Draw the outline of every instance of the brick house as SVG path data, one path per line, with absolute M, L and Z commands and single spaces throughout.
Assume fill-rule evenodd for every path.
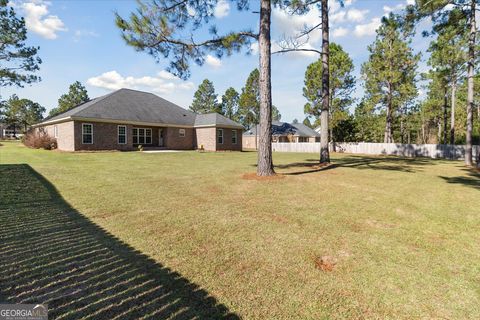
M 34 126 L 34 130 L 43 131 L 57 139 L 58 149 L 68 151 L 91 150 L 136 150 L 139 145 L 152 148 L 160 148 L 180 150 L 190 150 L 202 148 L 209 151 L 226 150 L 234 150 L 241 151 L 243 126 L 217 113 L 199 114 L 186 110 L 162 98 L 150 93 L 127 89 L 121 89 L 111 93 L 91 100 L 53 117 L 49 118 Z
M 303 142 L 301 143 L 310 142 L 320 142 L 320 134 L 314 130 L 302 123 L 288 123 L 277 121 L 272 121 L 272 142 L 281 142 L 294 143 Z M 244 132 L 242 140 L 243 144 L 243 148 L 248 149 L 257 149 L 258 139 L 257 133 L 258 125 Z

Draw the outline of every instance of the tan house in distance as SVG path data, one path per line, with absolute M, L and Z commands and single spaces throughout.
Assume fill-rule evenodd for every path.
M 320 142 L 320 134 L 314 130 L 307 126 L 302 123 L 288 123 L 276 121 L 272 121 L 272 142 L 297 143 Z M 258 145 L 258 138 L 257 133 L 258 125 L 249 130 L 245 131 L 243 135 L 243 148 L 248 149 L 256 149 Z
M 43 131 L 57 139 L 58 149 L 66 151 L 95 150 L 136 150 L 139 145 L 148 148 L 183 150 L 190 150 L 203 148 L 208 151 L 231 150 L 242 151 L 243 126 L 217 113 L 199 114 L 189 111 L 153 94 L 129 89 L 121 89 L 89 101 L 51 118 L 47 118 L 42 122 L 34 126 L 34 130 Z

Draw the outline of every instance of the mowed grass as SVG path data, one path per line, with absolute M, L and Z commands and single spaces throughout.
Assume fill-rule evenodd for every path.
M 243 174 L 255 172 L 256 152 L 199 153 L 193 152 L 147 154 L 135 152 L 67 153 L 28 149 L 17 143 L 5 142 L 0 149 L 0 165 L 26 164 L 55 187 L 58 194 L 91 225 L 117 238 L 123 243 L 198 286 L 226 308 L 217 314 L 233 313 L 244 319 L 416 319 L 421 318 L 480 319 L 480 175 L 465 169 L 462 162 L 424 159 L 405 159 L 334 154 L 333 166 L 319 170 L 314 166 L 317 154 L 274 153 L 275 171 L 284 174 L 283 178 L 263 181 L 243 179 Z M 3 207 L 2 224 L 9 224 L 27 211 L 27 218 L 33 221 L 39 216 L 48 217 L 48 205 L 42 210 L 21 211 L 14 205 Z M 27 200 L 37 197 L 36 186 L 28 187 L 29 179 L 2 177 L 2 193 L 22 181 L 19 189 Z M 14 302 L 20 296 L 35 300 L 35 290 L 23 291 L 12 284 L 0 297 Z M 331 271 L 324 271 L 316 267 L 317 258 L 325 256 L 336 263 Z M 24 199 L 13 192 L 8 192 L 4 199 Z M 119 294 L 113 289 L 106 290 L 103 299 Z M 165 313 L 160 318 L 183 318 L 177 314 Z M 69 212 L 55 212 L 55 219 L 60 219 Z M 204 317 L 220 318 L 206 309 Z M 4 269 L 0 261 L 0 270 L 4 276 L 13 269 Z M 155 315 L 157 305 L 150 305 L 148 312 Z M 135 260 L 135 254 L 123 255 L 126 260 Z M 104 315 L 91 306 L 92 314 Z M 27 268 L 22 259 L 17 267 Z M 108 311 L 111 306 L 107 303 L 101 307 Z M 201 304 L 191 311 L 197 314 Z M 90 307 L 71 305 L 83 310 Z M 8 261 L 15 266 L 15 256 Z M 83 294 L 80 289 L 75 299 Z M 103 241 L 103 234 L 96 241 Z

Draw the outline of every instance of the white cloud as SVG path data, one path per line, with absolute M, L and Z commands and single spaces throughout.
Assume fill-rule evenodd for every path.
M 393 7 L 385 5 L 383 8 L 385 15 L 387 15 L 391 13 L 391 12 L 403 10 L 406 6 L 405 4 L 401 3 Z
M 223 65 L 222 64 L 221 60 L 211 55 L 207 55 L 205 61 L 206 64 L 214 68 L 219 68 Z
M 365 24 L 359 24 L 355 26 L 354 33 L 357 37 L 370 36 L 375 35 L 377 30 L 381 23 L 381 18 L 377 17 L 373 18 L 372 18 L 370 22 Z
M 25 16 L 25 20 L 27 29 L 33 32 L 38 34 L 44 38 L 52 40 L 57 38 L 57 32 L 62 31 L 68 31 L 62 20 L 58 16 L 54 15 L 49 15 L 48 7 L 52 4 L 46 1 L 40 0 L 21 3 L 21 9 Z
M 338 28 L 333 29 L 332 34 L 332 36 L 337 38 L 346 36 L 347 35 L 349 30 L 346 28 L 342 27 L 338 27 Z
M 415 0 L 406 0 L 407 5 L 415 5 Z
M 73 38 L 75 42 L 81 41 L 80 40 L 81 38 L 92 37 L 99 37 L 99 34 L 94 31 L 90 30 L 76 30 Z
M 306 28 L 312 27 L 320 23 L 320 12 L 317 7 L 313 7 L 309 12 L 303 15 L 291 15 L 287 12 L 278 8 L 273 9 L 272 18 L 272 23 L 273 29 L 276 34 L 281 35 L 287 37 L 293 37 Z M 309 42 L 314 44 L 321 39 L 321 29 L 317 27 L 317 29 L 309 34 Z
M 222 18 L 227 17 L 230 11 L 230 7 L 229 3 L 225 0 L 219 0 L 214 10 L 214 16 L 217 18 Z
M 369 10 L 361 10 L 353 8 L 347 11 L 347 20 L 351 21 L 352 22 L 360 22 L 364 21 L 367 14 L 368 14 Z
M 195 85 L 191 82 L 184 82 L 170 73 L 162 70 L 155 76 L 150 76 L 136 77 L 130 76 L 124 77 L 116 71 L 112 71 L 106 72 L 98 76 L 89 78 L 86 83 L 95 87 L 111 90 L 117 90 L 121 88 L 127 88 L 150 91 L 162 94 L 168 94 L 172 93 L 176 90 L 192 90 Z

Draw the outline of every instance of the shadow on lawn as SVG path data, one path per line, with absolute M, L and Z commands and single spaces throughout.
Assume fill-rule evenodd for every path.
M 0 195 L 0 301 L 12 303 L 48 303 L 50 319 L 163 319 L 167 318 L 184 319 L 239 319 L 238 315 L 233 314 L 206 291 L 168 268 L 161 265 L 124 243 L 93 223 L 69 205 L 59 194 L 53 185 L 27 165 L 0 165 L 0 181 L 2 188 Z
M 420 166 L 434 163 L 433 159 L 416 158 L 414 159 L 405 158 L 383 157 L 348 156 L 339 159 L 335 159 L 331 165 L 324 167 L 318 167 L 318 159 L 306 159 L 305 162 L 299 162 L 282 165 L 275 165 L 275 168 L 281 169 L 304 168 L 306 170 L 282 173 L 286 175 L 299 175 L 323 171 L 334 169 L 340 167 L 360 169 L 381 170 L 386 170 L 413 173 L 421 170 Z
M 441 176 L 441 178 L 445 180 L 447 183 L 456 184 L 461 184 L 480 190 L 480 174 L 478 171 L 474 171 L 474 169 L 463 168 L 462 170 L 466 172 L 468 176 L 464 176 L 450 177 Z

